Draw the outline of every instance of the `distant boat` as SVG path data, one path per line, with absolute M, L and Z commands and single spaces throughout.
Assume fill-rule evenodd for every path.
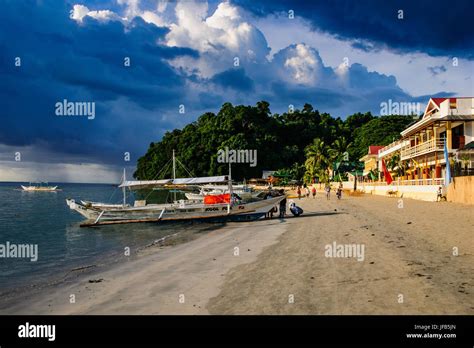
M 27 186 L 21 185 L 21 187 L 23 191 L 40 191 L 53 192 L 58 190 L 58 186 L 50 186 L 46 184 L 48 183 L 43 183 L 35 184 L 29 183 L 29 185 Z

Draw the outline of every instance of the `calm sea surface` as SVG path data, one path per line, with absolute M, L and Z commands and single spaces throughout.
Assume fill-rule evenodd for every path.
M 70 198 L 104 202 L 121 203 L 122 193 L 116 186 L 97 184 L 58 184 L 62 191 L 54 192 L 29 192 L 19 191 L 20 183 L 0 183 L 0 244 L 4 245 L 8 242 L 18 244 L 38 244 L 38 260 L 32 263 L 29 259 L 9 258 L 0 258 L 0 293 L 15 288 L 40 283 L 63 276 L 71 269 L 124 256 L 124 247 L 130 247 L 132 251 L 144 246 L 164 236 L 184 230 L 199 230 L 205 228 L 200 224 L 170 225 L 142 224 L 105 226 L 98 228 L 80 228 L 79 223 L 84 220 L 82 216 L 68 208 L 65 202 L 66 198 Z M 133 196 L 129 199 L 133 203 Z

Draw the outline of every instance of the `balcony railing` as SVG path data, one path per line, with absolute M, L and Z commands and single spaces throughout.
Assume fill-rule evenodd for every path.
M 413 146 L 406 146 L 401 149 L 401 159 L 404 160 L 415 157 L 421 155 L 436 151 L 443 151 L 444 147 L 444 139 L 432 139 L 417 145 Z
M 446 178 L 428 178 L 426 179 L 403 180 L 397 180 L 399 179 L 394 180 L 391 186 L 409 186 L 430 185 L 438 185 L 436 186 L 444 185 L 445 179 Z M 387 186 L 386 182 L 375 181 L 377 182 L 363 182 L 362 185 L 365 186 Z
M 384 147 L 378 151 L 378 155 L 382 157 L 386 156 L 391 153 L 400 149 L 402 146 L 408 142 L 405 140 L 398 140 Z

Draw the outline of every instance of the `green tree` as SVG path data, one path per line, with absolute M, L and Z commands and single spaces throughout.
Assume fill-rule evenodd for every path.
M 353 146 L 351 150 L 352 156 L 354 158 L 360 158 L 366 154 L 367 150 L 370 145 L 387 145 L 400 137 L 400 132 L 406 128 L 413 120 L 411 116 L 389 115 L 391 116 L 385 116 L 374 118 L 359 128 L 356 128 L 354 132 L 354 137 Z
M 306 181 L 310 175 L 311 177 L 318 176 L 320 180 L 324 182 L 328 182 L 329 178 L 329 170 L 332 163 L 332 157 L 330 153 L 330 149 L 321 138 L 316 138 L 306 149 L 306 159 L 305 164 L 307 175 L 305 176 Z

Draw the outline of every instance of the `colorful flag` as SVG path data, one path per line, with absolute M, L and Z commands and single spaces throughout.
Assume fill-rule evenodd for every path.
M 451 174 L 449 158 L 447 147 L 447 138 L 445 138 L 444 147 L 444 155 L 446 163 L 446 170 L 445 185 L 448 186 L 451 181 Z
M 391 184 L 393 180 L 389 172 L 386 167 L 385 162 L 382 158 L 382 168 L 387 185 L 389 185 Z

